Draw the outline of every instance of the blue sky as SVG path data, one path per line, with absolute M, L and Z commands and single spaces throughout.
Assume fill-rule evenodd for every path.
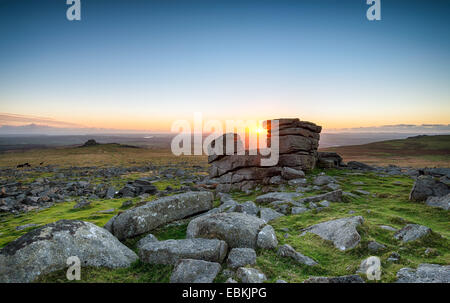
M 366 18 L 367 5 L 364 0 L 256 1 L 192 1 L 82 0 L 82 20 L 67 21 L 65 0 L 51 1 L 0 1 L 0 113 L 37 116 L 93 127 L 168 130 L 174 119 L 191 118 L 194 111 L 203 112 L 204 118 L 225 119 L 261 119 L 283 117 L 295 117 L 316 122 L 330 128 L 385 125 L 394 124 L 450 123 L 450 3 L 445 1 L 381 1 L 381 21 L 369 22 Z

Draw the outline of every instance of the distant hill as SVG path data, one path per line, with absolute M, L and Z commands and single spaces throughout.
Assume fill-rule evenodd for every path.
M 322 151 L 330 151 L 339 153 L 344 159 L 344 161 L 360 161 L 372 164 L 383 165 L 393 164 L 400 166 L 427 167 L 450 167 L 450 135 L 436 135 L 432 136 L 420 135 L 419 136 L 409 137 L 405 139 L 383 141 L 360 145 L 345 146 L 319 149 Z

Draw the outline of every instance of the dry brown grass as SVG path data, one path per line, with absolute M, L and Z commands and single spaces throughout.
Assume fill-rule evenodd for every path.
M 207 156 L 176 156 L 172 154 L 170 150 L 164 149 L 130 148 L 113 145 L 99 145 L 101 146 L 85 147 L 57 148 L 41 149 L 22 151 L 10 151 L 0 154 L 0 167 L 15 167 L 16 165 L 28 162 L 33 166 L 37 166 L 42 162 L 46 165 L 57 165 L 63 167 L 77 166 L 81 167 L 92 166 L 135 166 L 150 164 L 166 165 L 171 164 L 202 165 L 207 163 Z

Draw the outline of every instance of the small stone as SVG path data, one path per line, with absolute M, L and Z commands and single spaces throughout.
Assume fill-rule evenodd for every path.
M 244 283 L 262 283 L 267 280 L 266 276 L 263 273 L 256 269 L 252 268 L 247 268 L 241 267 L 237 270 L 236 274 L 238 278 L 239 279 Z
M 386 248 L 384 245 L 379 243 L 375 241 L 371 241 L 370 243 L 369 241 L 368 247 L 369 251 L 374 252 L 378 252 Z

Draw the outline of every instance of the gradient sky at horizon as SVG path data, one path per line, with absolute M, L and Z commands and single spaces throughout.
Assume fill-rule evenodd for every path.
M 382 1 L 382 20 L 370 22 L 366 19 L 366 0 L 310 0 L 306 1 L 266 0 L 242 1 L 164 0 L 153 1 L 133 0 L 82 0 L 82 20 L 69 22 L 66 18 L 66 1 L 0 0 L 0 112 L 44 117 L 90 127 L 160 130 L 168 130 L 175 119 L 192 119 L 194 112 L 202 112 L 205 119 L 266 119 L 282 117 L 296 117 L 318 123 L 327 128 L 361 127 L 394 124 L 450 124 L 450 1 Z

